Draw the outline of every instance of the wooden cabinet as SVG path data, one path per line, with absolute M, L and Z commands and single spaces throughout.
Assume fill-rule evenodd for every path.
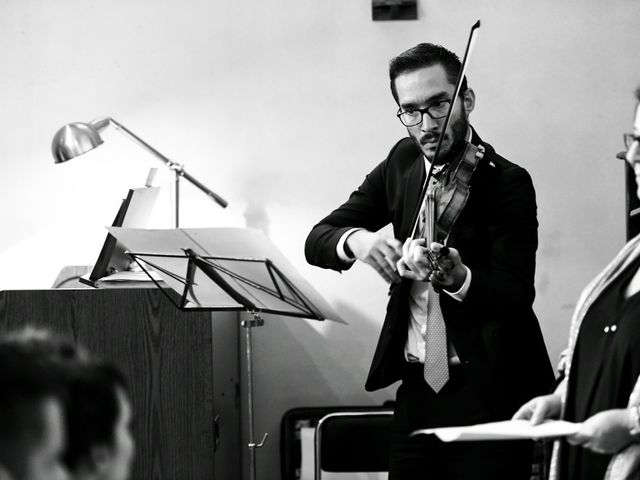
M 0 291 L 0 330 L 12 330 L 26 326 L 45 327 L 57 333 L 71 337 L 97 355 L 115 362 L 127 375 L 134 414 L 134 431 L 137 447 L 132 479 L 149 480 L 227 479 L 240 478 L 240 421 L 238 391 L 239 372 L 238 359 L 238 313 L 180 312 L 157 288 L 120 289 L 39 290 L 35 291 Z

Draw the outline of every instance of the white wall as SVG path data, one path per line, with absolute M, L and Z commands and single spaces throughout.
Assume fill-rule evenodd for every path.
M 538 191 L 540 230 L 536 307 L 553 360 L 565 342 L 569 317 L 579 291 L 624 242 L 623 167 L 613 156 L 621 149 L 621 133 L 631 125 L 632 91 L 640 81 L 640 4 L 634 0 L 445 1 L 419 0 L 419 21 L 372 22 L 369 0 L 185 1 L 155 0 L 92 2 L 76 0 L 0 0 L 0 77 L 3 232 L 0 242 L 0 288 L 48 288 L 63 265 L 92 263 L 120 200 L 129 187 L 142 185 L 149 167 L 161 164 L 113 130 L 107 133 L 105 146 L 83 158 L 54 167 L 50 153 L 50 139 L 62 124 L 110 114 L 231 202 L 224 211 L 189 185 L 183 183 L 182 226 L 199 227 L 247 224 L 264 228 L 305 277 L 350 321 L 350 326 L 275 318 L 256 331 L 257 435 L 267 430 L 273 436 L 257 456 L 262 478 L 278 478 L 278 423 L 282 413 L 293 406 L 347 403 L 377 403 L 392 396 L 392 391 L 368 395 L 362 387 L 384 311 L 387 287 L 365 266 L 342 275 L 309 267 L 303 259 L 303 241 L 312 225 L 345 198 L 404 132 L 394 116 L 395 106 L 388 91 L 386 68 L 390 57 L 421 41 L 435 41 L 462 53 L 471 24 L 480 17 L 482 26 L 467 76 L 479 99 L 471 120 L 481 135 L 506 157 L 529 169 Z M 156 226 L 169 225 L 169 200 L 166 196 L 158 207 Z

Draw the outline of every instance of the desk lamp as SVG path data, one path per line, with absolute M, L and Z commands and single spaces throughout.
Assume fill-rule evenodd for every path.
M 169 159 L 115 120 L 109 117 L 102 117 L 87 123 L 76 122 L 68 124 L 62 127 L 55 135 L 52 142 L 52 151 L 55 163 L 62 163 L 81 155 L 97 147 L 103 143 L 100 133 L 111 124 L 119 131 L 162 161 L 166 166 L 174 172 L 174 225 L 177 229 L 179 225 L 179 181 L 182 176 L 224 208 L 228 205 L 228 202 L 204 185 L 191 175 L 185 171 L 184 166 Z

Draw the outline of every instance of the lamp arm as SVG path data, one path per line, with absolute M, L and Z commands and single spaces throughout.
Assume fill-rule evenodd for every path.
M 221 207 L 226 208 L 228 204 L 228 202 L 217 194 L 208 188 L 190 174 L 185 171 L 182 166 L 179 171 L 178 171 L 180 175 L 186 179 L 195 186 L 220 205 Z
M 202 191 L 208 196 L 218 203 L 221 207 L 226 208 L 229 203 L 224 199 L 208 188 L 185 170 L 183 165 L 176 162 L 172 161 L 136 135 L 124 126 L 110 117 L 103 117 L 90 122 L 99 130 L 103 130 L 108 124 L 112 124 L 125 135 L 161 160 L 167 167 L 175 172 L 179 175 L 187 180 Z

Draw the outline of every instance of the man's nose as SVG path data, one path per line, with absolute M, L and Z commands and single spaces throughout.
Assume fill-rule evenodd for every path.
M 427 112 L 422 112 L 421 130 L 425 132 L 433 129 L 437 124 L 436 120 L 432 119 Z
M 640 145 L 637 139 L 631 145 L 629 149 L 626 153 L 626 159 L 629 164 L 633 166 L 639 162 L 640 162 Z

